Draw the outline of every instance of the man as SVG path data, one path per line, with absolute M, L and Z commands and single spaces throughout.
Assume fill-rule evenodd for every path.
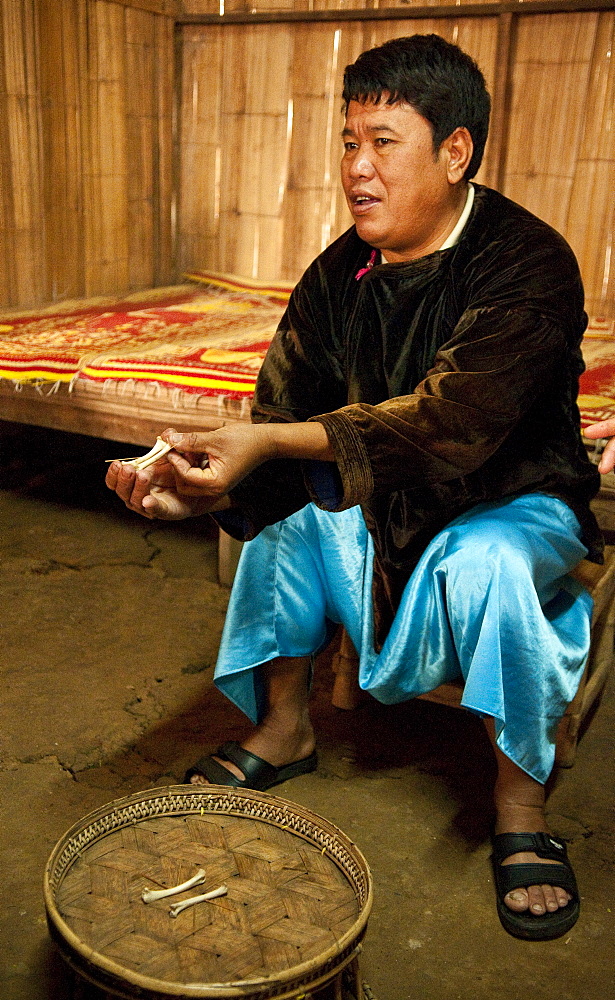
M 494 191 L 469 183 L 480 164 L 488 129 L 489 100 L 480 70 L 461 50 L 434 35 L 397 39 L 362 55 L 345 73 L 342 183 L 355 225 L 314 261 L 295 290 L 259 376 L 251 425 L 226 426 L 208 433 L 163 435 L 176 449 L 148 473 L 112 465 L 107 482 L 132 509 L 148 517 L 180 518 L 211 511 L 228 532 L 251 541 L 245 546 L 230 602 L 215 681 L 258 725 L 242 746 L 230 742 L 191 768 L 185 779 L 266 788 L 316 767 L 315 740 L 308 712 L 310 657 L 326 642 L 329 622 L 342 622 L 360 655 L 360 684 L 386 704 L 404 700 L 457 676 L 465 677 L 463 705 L 483 716 L 496 753 L 494 860 L 500 920 L 516 936 L 543 939 L 565 934 L 579 916 L 579 894 L 562 844 L 548 834 L 544 813 L 544 784 L 553 766 L 556 725 L 577 687 L 588 651 L 591 599 L 567 574 L 584 555 L 600 559 L 600 537 L 588 505 L 599 479 L 582 448 L 575 400 L 582 363 L 578 349 L 586 321 L 579 272 L 571 251 L 556 232 Z

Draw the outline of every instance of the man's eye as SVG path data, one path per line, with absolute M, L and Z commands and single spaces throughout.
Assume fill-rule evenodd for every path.
M 353 142 L 347 141 L 345 142 L 344 143 L 344 150 L 348 152 L 353 150 L 357 148 L 357 144 Z
M 378 146 L 383 146 L 387 145 L 391 143 L 390 139 L 386 137 L 379 137 L 375 139 L 375 145 Z

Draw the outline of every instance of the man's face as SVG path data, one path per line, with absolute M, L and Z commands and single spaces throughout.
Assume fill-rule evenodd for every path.
M 345 150 L 341 165 L 342 184 L 359 236 L 372 246 L 381 249 L 389 262 L 411 260 L 439 248 L 435 244 L 451 218 L 452 186 L 448 181 L 446 156 L 441 149 L 438 155 L 434 152 L 431 127 L 428 122 L 408 104 L 400 102 L 390 105 L 385 104 L 387 94 L 379 103 L 350 101 L 343 136 Z

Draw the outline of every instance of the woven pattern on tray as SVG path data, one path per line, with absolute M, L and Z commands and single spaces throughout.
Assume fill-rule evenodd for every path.
M 186 392 L 240 399 L 252 396 L 258 371 L 283 311 L 292 286 L 269 286 L 211 272 L 207 283 L 203 271 L 202 284 L 159 289 L 115 301 L 107 299 L 78 302 L 36 312 L 8 314 L 0 319 L 0 376 L 18 382 L 59 383 L 81 379 L 107 386 L 108 382 L 126 384 L 127 388 L 141 382 L 174 387 Z
M 69 927 L 96 952 L 140 974 L 171 982 L 221 983 L 271 976 L 321 955 L 336 944 L 357 918 L 359 907 L 354 890 L 340 869 L 321 849 L 288 831 L 261 821 L 242 817 L 206 814 L 148 819 L 110 834 L 84 850 L 68 872 L 57 892 L 57 907 Z M 148 905 L 141 902 L 142 889 L 174 886 L 192 877 L 201 867 L 207 872 L 206 884 Z M 169 916 L 169 905 L 223 884 L 228 886 L 228 895 L 186 909 L 175 918 Z

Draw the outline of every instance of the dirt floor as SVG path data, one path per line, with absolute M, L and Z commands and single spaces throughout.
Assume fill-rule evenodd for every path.
M 127 512 L 103 486 L 104 458 L 124 454 L 127 446 L 5 424 L 0 425 L 0 526 L 2 673 L 0 796 L 1 904 L 0 1000 L 74 1000 L 72 980 L 48 938 L 41 888 L 44 863 L 62 832 L 95 807 L 138 790 L 176 782 L 194 758 L 245 731 L 245 721 L 213 688 L 212 675 L 228 594 L 216 581 L 216 539 L 205 520 L 169 525 L 146 522 Z M 582 892 L 582 916 L 570 935 L 550 943 L 526 944 L 507 935 L 497 920 L 489 858 L 489 787 L 494 770 L 480 722 L 469 714 L 419 701 L 387 709 L 372 700 L 352 714 L 330 707 L 331 673 L 325 657 L 319 667 L 313 703 L 321 759 L 317 772 L 281 786 L 276 792 L 325 816 L 344 829 L 365 853 L 374 875 L 375 899 L 362 961 L 362 973 L 378 1000 L 556 1000 L 601 998 L 611 993 L 615 961 L 612 782 L 615 703 L 612 684 L 582 741 L 574 769 L 563 772 L 548 801 L 552 829 L 568 842 Z M 81 1000 L 102 996 L 89 988 L 78 993 Z

